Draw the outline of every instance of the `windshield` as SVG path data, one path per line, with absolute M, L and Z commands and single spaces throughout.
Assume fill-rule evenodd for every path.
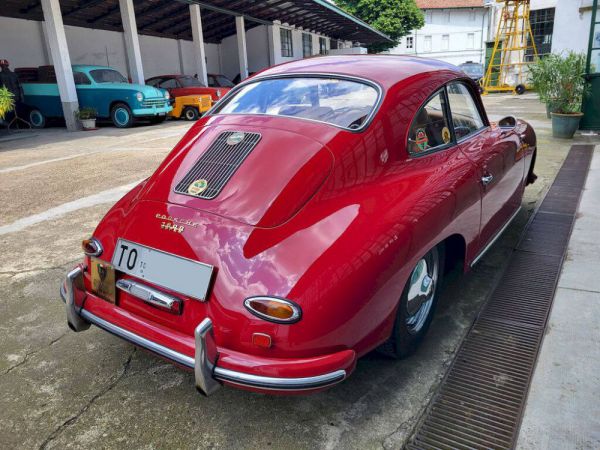
M 270 79 L 253 82 L 243 87 L 232 97 L 217 110 L 219 114 L 260 114 L 295 117 L 320 121 L 345 128 L 358 129 L 364 125 L 374 109 L 378 98 L 378 91 L 372 86 L 361 82 L 342 79 L 307 77 Z
M 90 71 L 91 78 L 92 77 L 96 83 L 128 83 L 127 79 L 117 71 L 112 69 L 98 69 Z
M 215 78 L 217 82 L 217 85 L 221 87 L 233 87 L 235 86 L 232 81 L 229 80 L 229 79 L 222 75 L 216 75 Z
M 461 66 L 461 68 L 466 74 L 471 75 L 477 76 L 478 75 L 483 75 L 483 67 L 480 65 L 465 65 Z
M 178 80 L 184 88 L 185 87 L 204 87 L 204 85 L 197 79 L 191 76 L 186 76 L 184 77 L 179 77 Z

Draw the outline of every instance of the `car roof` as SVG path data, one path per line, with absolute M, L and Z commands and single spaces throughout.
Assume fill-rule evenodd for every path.
M 108 66 L 93 65 L 89 65 L 77 64 L 72 66 L 73 69 L 85 70 L 89 71 L 92 70 L 103 69 L 118 70 Z
M 451 64 L 438 60 L 426 58 L 396 55 L 336 55 L 334 56 L 319 56 L 277 65 L 260 72 L 258 77 L 299 73 L 316 73 L 333 74 L 363 78 L 377 82 L 385 87 L 389 87 L 413 76 L 425 73 L 442 71 L 455 73 L 457 77 L 465 76 L 459 68 Z

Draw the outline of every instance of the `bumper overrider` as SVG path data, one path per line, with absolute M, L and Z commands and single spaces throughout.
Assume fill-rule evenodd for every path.
M 67 274 L 66 280 L 60 291 L 61 297 L 65 303 L 68 326 L 75 332 L 87 330 L 91 324 L 95 325 L 138 346 L 148 350 L 175 363 L 193 370 L 198 391 L 205 395 L 210 395 L 218 389 L 223 382 L 253 389 L 286 392 L 317 390 L 340 382 L 346 378 L 348 372 L 344 369 L 335 370 L 314 376 L 305 377 L 283 378 L 266 376 L 247 373 L 220 367 L 216 364 L 218 353 L 213 331 L 213 324 L 210 318 L 205 318 L 195 329 L 194 338 L 195 354 L 193 358 L 150 340 L 112 323 L 85 309 L 81 306 L 87 294 L 83 282 L 83 271 L 82 267 L 76 267 Z

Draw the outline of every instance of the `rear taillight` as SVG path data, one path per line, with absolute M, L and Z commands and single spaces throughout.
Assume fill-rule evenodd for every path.
M 103 251 L 103 248 L 99 241 L 93 237 L 89 239 L 84 239 L 82 242 L 82 248 L 84 252 L 87 256 L 92 256 L 96 257 L 101 255 Z
M 254 315 L 262 319 L 276 323 L 289 324 L 294 323 L 300 320 L 302 313 L 300 306 L 294 303 L 289 300 L 272 297 L 262 297 L 253 297 L 247 298 L 244 302 L 244 306 Z

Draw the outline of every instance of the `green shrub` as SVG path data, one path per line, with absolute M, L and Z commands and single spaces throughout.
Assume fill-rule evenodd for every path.
M 89 107 L 85 107 L 80 109 L 75 113 L 75 117 L 80 120 L 86 120 L 95 119 L 97 116 L 97 111 L 95 108 Z
M 0 119 L 4 119 L 7 113 L 13 110 L 15 105 L 14 99 L 14 95 L 5 87 L 0 87 Z
M 535 64 L 530 65 L 530 79 L 533 86 L 538 92 L 540 99 L 550 107 L 550 111 L 564 114 L 580 112 L 583 98 L 586 92 L 585 74 L 586 56 L 580 53 L 570 52 L 565 55 L 559 55 L 551 54 L 537 60 Z

